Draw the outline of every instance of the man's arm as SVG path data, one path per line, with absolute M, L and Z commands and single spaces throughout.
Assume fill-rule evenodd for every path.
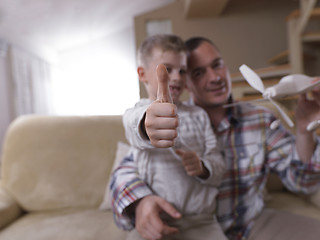
M 297 149 L 298 141 L 282 127 L 280 127 L 276 130 L 268 129 L 268 133 L 266 137 L 267 141 L 266 149 L 268 150 L 268 164 L 273 171 L 277 172 L 283 183 L 289 190 L 294 192 L 311 193 L 318 189 L 320 181 L 320 145 L 318 141 L 311 157 L 305 163 L 301 158 Z
M 161 220 L 160 215 L 161 212 L 165 212 L 174 218 L 180 218 L 181 214 L 169 203 L 165 200 L 153 194 L 147 185 L 139 178 L 136 166 L 133 160 L 133 155 L 130 155 L 123 160 L 118 168 L 113 173 L 111 183 L 112 209 L 117 226 L 125 230 L 130 230 L 135 227 L 136 229 L 142 237 L 148 240 L 155 239 L 159 239 L 165 235 L 176 233 L 178 229 L 174 227 L 170 227 Z
M 121 164 L 114 172 L 112 176 L 111 188 L 112 198 L 112 207 L 117 225 L 122 228 L 129 230 L 135 226 L 140 235 L 146 239 L 159 239 L 164 235 L 175 233 L 178 229 L 167 225 L 160 219 L 160 212 L 165 212 L 174 218 L 178 218 L 182 215 L 175 210 L 173 206 L 165 200 L 153 194 L 149 188 L 139 177 L 136 166 L 134 162 L 133 155 L 125 159 Z M 162 101 L 155 101 L 149 106 L 147 111 L 140 111 L 147 114 L 137 114 L 139 120 L 135 120 L 133 125 L 142 137 L 141 133 L 147 133 L 146 141 L 150 140 L 153 145 L 153 139 L 163 147 L 163 142 L 167 142 L 164 136 L 171 132 L 176 132 L 177 120 L 175 105 L 168 103 L 161 103 L 162 105 L 157 105 Z M 174 116 L 163 117 L 162 106 L 168 106 L 174 109 Z M 164 65 L 160 68 L 162 72 L 160 81 L 164 80 L 168 84 L 168 75 L 162 73 L 167 70 Z M 149 110 L 154 103 L 161 110 L 151 111 Z M 166 129 L 169 121 L 169 127 L 174 121 L 174 129 Z M 155 126 L 150 133 L 150 125 Z M 171 144 L 173 144 L 173 140 L 170 140 Z M 140 128 L 144 125 L 145 129 Z M 171 115 L 173 111 L 169 111 Z M 130 120 L 131 118 L 125 118 Z M 134 135 L 137 135 L 135 131 Z
M 136 221 L 136 228 L 140 235 L 145 239 L 149 240 L 156 239 L 160 239 L 164 236 L 176 233 L 179 231 L 176 227 L 171 227 L 161 220 L 160 215 L 161 212 L 165 212 L 173 218 L 179 219 L 181 215 L 172 205 L 162 198 L 158 196 L 154 195 L 149 195 L 140 200 L 135 207 Z
M 320 139 L 312 132 L 307 131 L 307 127 L 310 122 L 320 119 L 320 88 L 312 89 L 311 95 L 308 99 L 306 94 L 301 95 L 298 101 L 298 105 L 296 111 L 296 135 L 295 142 L 284 144 L 281 147 L 273 146 L 274 149 L 273 154 L 276 152 L 281 155 L 280 152 L 288 153 L 287 157 L 274 161 L 276 167 L 275 167 L 286 187 L 292 191 L 298 192 L 311 193 L 318 189 L 319 189 L 320 179 Z M 277 143 L 286 141 L 284 135 Z M 315 81 L 320 80 L 320 78 L 316 78 Z M 278 157 L 274 158 L 270 157 L 274 160 Z
M 311 98 L 308 99 L 306 94 L 301 95 L 298 102 L 298 106 L 296 112 L 296 121 L 297 125 L 296 130 L 296 147 L 301 160 L 304 162 L 308 162 L 311 158 L 316 148 L 316 142 L 313 133 L 306 130 L 309 123 L 316 120 L 320 120 L 320 88 L 315 88 L 311 93 Z M 319 81 L 320 78 L 316 78 L 315 81 Z
M 134 212 L 133 208 L 139 200 L 146 196 L 153 194 L 145 182 L 140 179 L 137 170 L 136 166 L 133 160 L 133 155 L 131 154 L 125 158 L 115 170 L 112 174 L 110 189 L 111 191 L 112 205 L 112 209 L 114 216 L 115 221 L 118 227 L 126 230 L 130 230 L 134 228 Z

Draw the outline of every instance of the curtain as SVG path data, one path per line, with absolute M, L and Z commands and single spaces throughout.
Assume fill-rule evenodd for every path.
M 12 86 L 15 117 L 24 114 L 40 114 L 47 115 L 52 113 L 52 106 L 51 81 L 51 77 L 50 64 L 47 62 L 17 47 L 11 46 L 9 52 L 10 56 L 11 70 L 12 81 L 13 85 Z

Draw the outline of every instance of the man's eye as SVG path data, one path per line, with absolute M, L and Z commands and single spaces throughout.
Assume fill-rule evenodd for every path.
M 212 67 L 214 69 L 220 69 L 224 67 L 224 63 L 223 60 L 219 60 L 219 61 L 213 64 Z
M 172 68 L 170 67 L 166 67 L 168 73 L 171 73 L 172 72 Z
M 197 71 L 193 71 L 191 75 L 192 75 L 192 78 L 198 78 L 203 75 L 204 71 L 202 70 L 195 70 Z

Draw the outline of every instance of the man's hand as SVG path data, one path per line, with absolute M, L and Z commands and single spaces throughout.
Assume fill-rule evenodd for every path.
M 313 89 L 310 93 L 310 95 L 304 94 L 301 95 L 299 99 L 295 117 L 296 117 L 297 127 L 297 131 L 300 132 L 305 132 L 307 127 L 309 123 L 313 121 L 320 120 L 320 87 L 318 87 Z M 320 78 L 315 78 L 314 81 L 320 81 Z
M 147 240 L 161 239 L 163 236 L 179 232 L 177 228 L 171 227 L 169 226 L 161 220 L 160 215 L 161 212 L 165 212 L 172 217 L 177 219 L 181 217 L 181 215 L 172 205 L 162 198 L 154 195 L 149 195 L 140 200 L 140 201 L 136 207 L 135 214 L 136 212 L 136 229 L 143 238 Z
M 181 149 L 177 149 L 175 152 L 180 156 L 186 172 L 189 176 L 197 176 L 203 178 L 207 178 L 209 174 L 208 170 L 204 167 L 203 163 L 195 152 L 187 151 L 185 151 Z
M 169 81 L 169 76 L 167 72 L 166 68 L 163 64 L 159 64 L 157 68 L 158 90 L 157 96 L 157 100 L 151 104 L 147 110 L 144 124 L 147 136 L 148 136 L 152 145 L 159 148 L 166 148 L 174 146 L 174 141 L 177 136 L 178 119 L 176 105 L 172 103 L 168 85 Z
M 309 123 L 314 122 L 312 121 L 320 120 L 320 88 L 318 87 L 311 91 L 311 99 L 307 97 L 307 94 L 302 94 L 299 99 L 295 117 L 296 117 L 296 125 L 297 123 L 296 132 L 296 146 L 298 154 L 300 158 L 303 162 L 308 162 L 312 156 L 316 145 L 316 143 L 313 137 L 313 133 L 306 130 Z M 314 81 L 319 81 L 320 79 L 316 77 Z

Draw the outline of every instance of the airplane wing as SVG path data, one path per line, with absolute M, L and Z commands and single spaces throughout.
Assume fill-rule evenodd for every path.
M 315 78 L 312 78 L 305 75 L 299 74 L 292 74 L 294 75 L 289 75 L 281 79 L 278 84 L 275 85 L 266 89 L 265 92 L 269 91 L 273 91 L 274 93 L 271 98 L 274 99 L 279 99 L 291 96 L 305 93 L 320 85 L 320 77 L 318 81 L 314 82 L 313 82 Z M 262 99 L 258 99 L 247 101 L 241 101 L 229 104 L 226 104 L 222 107 L 226 108 L 241 104 L 259 102 L 268 100 L 265 98 L 260 98 Z M 294 81 L 295 84 L 292 84 L 288 85 L 285 83 L 289 81 Z
M 272 91 L 275 93 L 270 96 L 274 99 L 284 98 L 285 97 L 305 93 L 316 87 L 320 85 L 320 77 L 318 81 L 314 82 L 315 78 L 312 78 L 308 76 L 300 74 L 292 74 L 294 75 L 289 75 L 282 78 L 279 82 L 279 83 L 273 86 L 266 89 L 266 93 L 268 91 Z

